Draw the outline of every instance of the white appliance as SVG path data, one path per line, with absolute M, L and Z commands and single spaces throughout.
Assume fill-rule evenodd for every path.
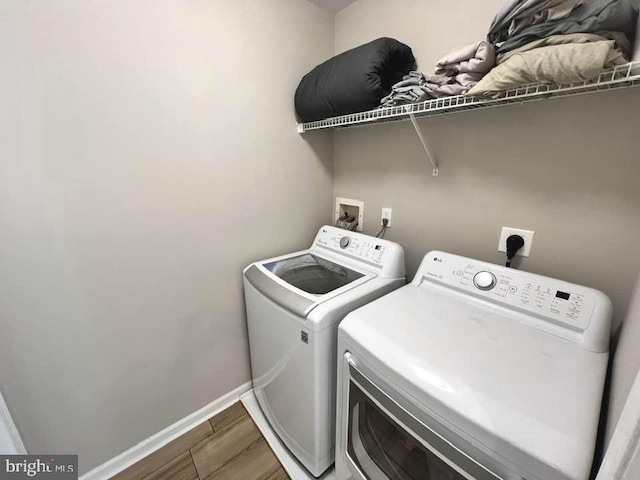
M 255 263 L 244 269 L 244 281 L 253 386 L 259 404 L 274 430 L 286 446 L 313 475 L 318 476 L 334 463 L 336 358 L 337 354 L 337 326 L 348 312 L 406 284 L 403 248 L 398 244 L 325 225 L 318 233 L 310 249 Z
M 349 314 L 339 327 L 339 356 L 336 467 L 336 479 L 407 480 L 588 480 L 592 462 L 608 358 L 611 311 L 611 301 L 599 291 L 557 280 L 441 252 L 431 252 L 425 257 L 412 283 Z

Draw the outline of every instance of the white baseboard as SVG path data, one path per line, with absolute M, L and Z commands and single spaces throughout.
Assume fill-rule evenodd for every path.
M 17 454 L 23 455 L 27 453 L 26 449 L 16 426 L 11 416 L 7 405 L 1 393 L 0 394 L 0 454 L 12 455 Z
M 106 480 L 146 457 L 213 416 L 240 400 L 240 396 L 252 388 L 251 382 L 247 382 L 186 417 L 143 441 L 114 458 L 106 462 L 80 477 L 80 480 Z

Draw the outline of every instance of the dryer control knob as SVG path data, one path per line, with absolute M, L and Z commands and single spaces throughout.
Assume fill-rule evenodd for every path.
M 340 247 L 344 249 L 348 247 L 349 246 L 351 241 L 350 237 L 346 236 L 345 236 L 340 239 Z
M 473 280 L 476 287 L 481 290 L 487 291 L 492 289 L 496 284 L 496 277 L 491 273 L 486 271 L 482 271 L 475 275 Z

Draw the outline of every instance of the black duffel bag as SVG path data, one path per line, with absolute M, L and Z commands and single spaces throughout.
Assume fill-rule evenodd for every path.
M 340 54 L 319 65 L 302 78 L 295 95 L 295 109 L 302 122 L 308 122 L 336 116 L 370 110 L 378 107 L 382 98 L 389 94 L 393 85 L 400 81 L 404 75 L 415 69 L 415 59 L 410 47 L 392 38 L 380 38 L 371 42 Z

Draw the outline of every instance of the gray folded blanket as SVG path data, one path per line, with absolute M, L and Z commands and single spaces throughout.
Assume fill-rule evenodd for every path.
M 560 34 L 581 33 L 594 33 L 604 31 L 613 31 L 625 33 L 630 39 L 635 38 L 638 9 L 637 0 L 563 0 L 510 0 L 495 18 L 490 28 L 488 39 L 496 48 L 498 53 L 505 53 L 542 38 Z
M 489 43 L 483 41 L 454 50 L 446 55 L 437 62 L 434 76 L 415 71 L 403 77 L 403 80 L 394 85 L 390 94 L 381 100 L 381 107 L 388 107 L 421 102 L 431 99 L 464 94 L 481 80 L 495 65 L 495 51 Z
M 532 25 L 563 19 L 569 16 L 575 8 L 583 4 L 584 0 L 511 0 L 504 5 L 493 20 L 488 36 L 489 40 L 494 44 L 502 42 L 519 33 L 525 28 Z

